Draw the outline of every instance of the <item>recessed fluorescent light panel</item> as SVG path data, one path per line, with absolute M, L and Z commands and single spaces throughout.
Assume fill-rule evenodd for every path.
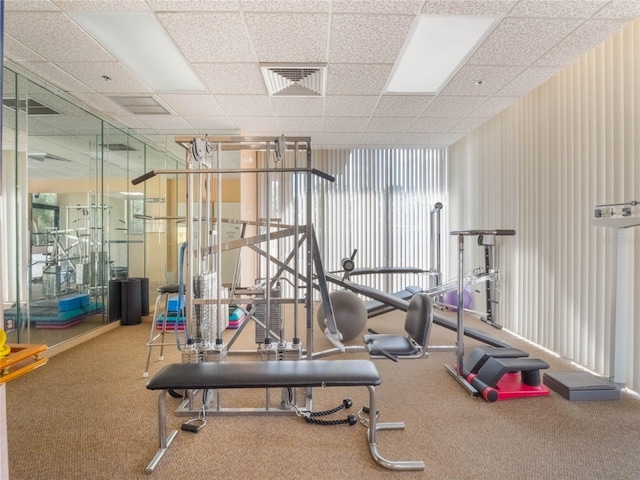
M 120 60 L 146 85 L 154 91 L 204 91 L 205 87 L 154 15 L 149 13 L 133 12 L 74 12 L 68 14 L 85 29 L 103 46 L 112 54 Z
M 423 15 L 417 17 L 407 38 L 393 70 L 385 91 L 389 93 L 400 93 L 433 94 L 438 93 L 494 27 L 497 22 L 496 17 L 466 16 Z

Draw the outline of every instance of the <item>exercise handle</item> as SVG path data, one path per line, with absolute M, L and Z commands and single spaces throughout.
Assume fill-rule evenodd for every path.
M 156 171 L 152 170 L 132 180 L 132 185 L 137 185 L 146 181 L 147 180 L 156 176 Z
M 331 182 L 335 182 L 335 176 L 330 175 L 317 169 L 313 168 L 312 167 L 311 172 L 311 173 L 322 178 Z

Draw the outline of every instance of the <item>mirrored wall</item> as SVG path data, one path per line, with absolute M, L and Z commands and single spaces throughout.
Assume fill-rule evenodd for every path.
M 145 216 L 160 217 L 176 213 L 179 179 L 163 176 L 133 187 L 131 180 L 149 170 L 178 168 L 182 159 L 109 124 L 61 95 L 5 67 L 3 74 L 2 222 L 1 226 L 3 317 L 9 343 L 31 343 L 56 345 L 116 320 L 108 311 L 110 283 L 126 278 L 142 278 L 152 293 L 159 284 L 176 281 L 175 263 L 178 228 L 165 222 L 145 221 Z

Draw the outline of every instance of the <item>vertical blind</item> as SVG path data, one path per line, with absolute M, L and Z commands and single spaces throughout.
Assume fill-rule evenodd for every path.
M 501 321 L 505 327 L 600 374 L 609 375 L 612 288 L 607 279 L 613 264 L 614 232 L 592 224 L 594 206 L 598 204 L 640 200 L 640 66 L 640 24 L 638 20 L 589 52 L 449 149 L 450 172 L 451 222 L 453 228 L 514 228 L 517 235 L 500 241 L 498 260 L 505 296 L 498 308 Z M 640 295 L 628 299 L 630 314 L 627 336 L 626 385 L 635 390 L 640 389 Z M 629 231 L 627 241 L 633 245 L 631 291 L 636 291 L 640 283 L 640 235 L 637 228 Z
M 313 216 L 311 220 L 314 226 L 324 267 L 328 272 L 341 270 L 341 261 L 357 250 L 355 258 L 356 268 L 391 267 L 411 267 L 429 270 L 431 242 L 430 235 L 430 211 L 436 202 L 443 203 L 442 226 L 447 224 L 447 155 L 445 149 L 381 149 L 377 150 L 314 150 L 312 157 L 313 167 L 335 177 L 335 183 L 314 177 L 312 186 Z M 281 194 L 279 212 L 284 223 L 293 224 L 297 205 L 299 224 L 305 224 L 305 176 L 282 175 L 280 189 Z M 416 274 L 390 275 L 370 275 L 353 277 L 354 281 L 389 292 L 401 289 L 410 284 L 426 288 L 429 283 L 428 275 Z M 282 242 L 283 252 L 291 251 L 292 243 Z M 293 160 L 288 157 L 289 167 Z

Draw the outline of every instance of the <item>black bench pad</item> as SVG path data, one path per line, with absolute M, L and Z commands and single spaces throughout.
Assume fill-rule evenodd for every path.
M 147 384 L 147 389 L 152 390 L 265 388 L 277 387 L 364 386 L 376 386 L 381 384 L 381 377 L 373 362 L 366 360 L 285 360 L 277 361 L 175 363 L 163 367 Z

